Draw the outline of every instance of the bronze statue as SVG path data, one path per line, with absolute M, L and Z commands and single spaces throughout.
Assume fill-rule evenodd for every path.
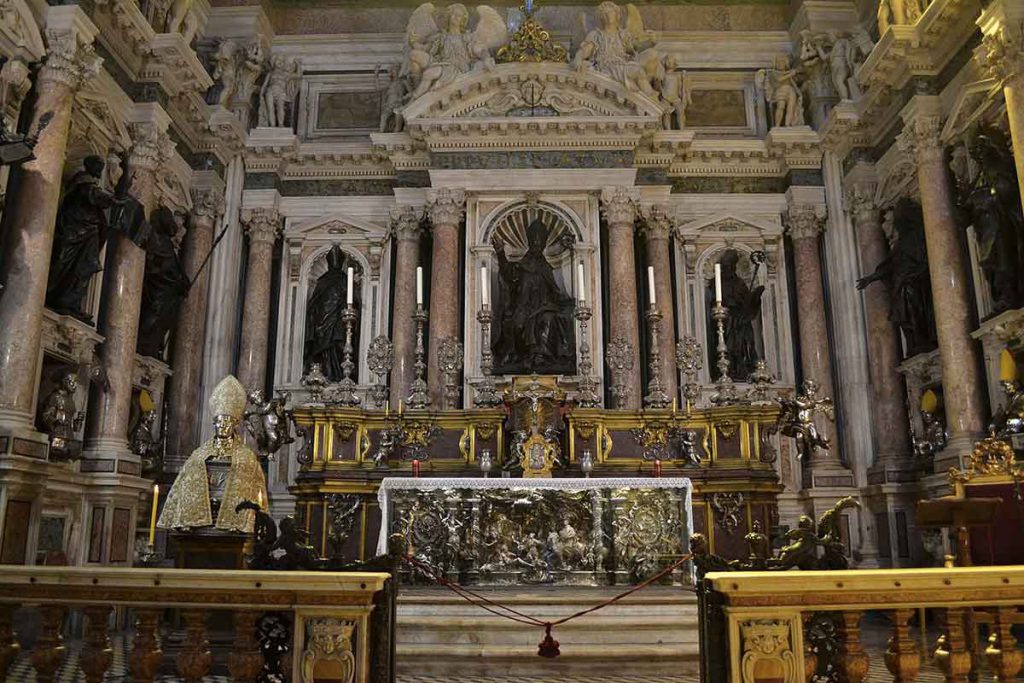
M 748 556 L 746 564 L 748 569 L 755 570 L 764 570 L 767 566 L 768 559 L 771 557 L 771 546 L 769 538 L 762 531 L 761 522 L 754 519 L 751 532 L 745 535 L 744 539 L 748 547 Z
M 831 398 L 818 396 L 819 385 L 814 379 L 806 379 L 803 383 L 803 393 L 794 398 L 782 397 L 776 399 L 782 408 L 776 421 L 781 434 L 796 439 L 797 459 L 806 461 L 816 453 L 819 448 L 826 450 L 830 449 L 830 441 L 817 430 L 814 419 L 816 413 L 821 413 L 831 420 L 835 419 L 834 406 Z
M 160 453 L 158 452 L 159 440 L 153 435 L 153 427 L 156 416 L 156 410 L 140 410 L 134 425 L 130 430 L 129 437 L 129 443 L 130 451 L 141 457 L 143 472 L 152 474 L 161 471 Z
M 575 374 L 575 339 L 573 319 L 574 301 L 555 279 L 553 269 L 544 254 L 550 230 L 539 217 L 526 228 L 528 249 L 519 261 L 511 262 L 506 256 L 504 243 L 498 238 L 493 241 L 501 284 L 495 304 L 495 338 L 492 346 L 495 359 L 494 374 Z
M 818 564 L 818 569 L 849 569 L 849 563 L 845 555 L 845 547 L 839 525 L 841 514 L 844 510 L 851 508 L 861 508 L 860 502 L 852 496 L 846 496 L 838 501 L 829 509 L 824 512 L 818 520 L 817 529 L 818 538 L 823 550 L 823 554 Z
M 318 364 L 327 380 L 340 381 L 344 375 L 342 366 L 344 361 L 345 325 L 340 315 L 347 305 L 347 270 L 350 266 L 359 271 L 338 245 L 334 245 L 326 256 L 327 270 L 317 279 L 307 303 L 304 360 L 304 365 Z M 354 332 L 353 344 L 358 348 L 358 326 Z
M 83 169 L 74 174 L 68 183 L 57 217 L 47 286 L 46 305 L 56 313 L 73 316 L 91 324 L 91 318 L 83 309 L 83 301 L 90 281 L 94 274 L 103 270 L 99 258 L 107 239 L 109 228 L 108 209 L 117 204 L 127 201 L 123 195 L 116 195 L 102 188 L 100 184 L 106 165 L 99 156 L 91 155 L 84 158 Z M 107 170 L 111 180 L 117 182 L 121 167 L 113 167 Z
M 1013 156 L 1005 136 L 999 130 L 989 128 L 978 131 L 970 147 L 970 154 L 976 162 L 977 172 L 960 201 L 965 217 L 974 228 L 978 250 L 978 259 L 990 287 L 993 311 L 998 312 L 1021 306 L 1024 302 L 1024 222 Z
M 764 286 L 759 285 L 755 287 L 756 270 L 749 284 L 744 281 L 737 271 L 740 255 L 736 250 L 730 249 L 723 253 L 718 262 L 721 267 L 722 303 L 728 310 L 728 316 L 725 322 L 725 336 L 730 364 L 730 373 L 733 377 L 746 378 L 754 371 L 759 355 L 757 349 L 754 323 L 759 317 Z M 711 351 L 717 347 L 716 332 L 713 325 L 709 325 L 708 329 L 709 341 L 707 347 Z M 717 380 L 720 375 L 716 365 L 713 361 L 710 365 L 713 380 Z M 712 288 L 709 298 L 709 307 L 714 301 L 714 290 Z M 758 265 L 755 261 L 755 270 Z
M 1024 390 L 1018 380 L 1002 380 L 1001 385 L 1005 394 L 1005 403 L 997 410 L 989 427 L 989 433 L 1001 438 L 1006 438 L 1024 433 Z
M 937 341 L 935 328 L 927 254 L 925 246 L 923 216 L 919 205 L 908 199 L 901 199 L 892 210 L 891 218 L 894 233 L 891 237 L 891 247 L 889 255 L 878 265 L 873 273 L 858 280 L 857 287 L 862 290 L 874 282 L 883 282 L 888 285 L 891 302 L 890 320 L 900 328 L 906 341 L 908 357 L 935 348 Z
M 140 355 L 162 359 L 168 335 L 176 321 L 178 312 L 187 296 L 191 284 L 178 257 L 176 238 L 179 226 L 172 211 L 168 208 L 161 206 L 152 213 L 150 224 L 152 229 L 147 241 L 146 264 L 142 293 L 142 301 L 138 335 L 137 350 Z
M 65 458 L 72 458 L 76 456 L 77 433 L 81 427 L 84 420 L 84 413 L 77 410 L 75 396 L 78 386 L 78 380 L 75 372 L 67 372 L 61 379 L 59 384 L 47 397 L 43 403 L 40 419 L 45 431 L 50 436 L 50 449 L 52 454 Z

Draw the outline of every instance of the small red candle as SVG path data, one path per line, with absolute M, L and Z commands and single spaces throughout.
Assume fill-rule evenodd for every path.
M 412 473 L 414 478 L 419 478 L 420 474 L 420 462 L 417 458 L 412 461 Z
M 662 474 L 662 464 L 660 460 L 654 460 L 654 477 L 660 478 Z

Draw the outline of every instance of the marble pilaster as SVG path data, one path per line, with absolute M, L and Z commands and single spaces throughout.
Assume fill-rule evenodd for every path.
M 418 265 L 421 230 L 420 223 L 422 212 L 410 206 L 398 206 L 391 211 L 391 232 L 396 241 L 395 288 L 391 314 L 392 318 L 391 334 L 394 347 L 394 363 L 391 375 L 390 402 L 393 408 L 397 408 L 399 400 L 407 399 L 414 376 L 415 324 L 412 317 L 416 307 L 416 269 Z
M 38 135 L 34 160 L 23 164 L 18 194 L 6 197 L 10 215 L 3 236 L 2 296 L 0 302 L 0 427 L 6 432 L 30 434 L 34 432 L 35 401 L 46 288 L 74 97 L 75 92 L 98 71 L 100 61 L 91 44 L 97 30 L 76 5 L 48 8 L 47 56 L 37 76 L 36 96 L 29 129 L 32 134 L 38 133 L 42 118 L 49 117 L 49 123 Z M 4 441 L 16 451 L 17 437 Z
M 676 329 L 669 239 L 672 227 L 672 219 L 667 205 L 654 204 L 645 211 L 644 222 L 644 232 L 646 244 L 646 265 L 654 268 L 657 309 L 663 316 L 659 332 L 659 354 L 661 378 L 665 392 L 672 398 L 679 399 L 678 388 L 678 373 L 675 362 Z
M 459 327 L 460 296 L 462 289 L 460 282 L 459 228 L 465 212 L 465 191 L 444 188 L 429 192 L 427 209 L 433 237 L 430 290 L 428 368 L 428 383 L 433 406 L 444 406 L 444 378 L 438 367 L 437 351 L 440 340 L 447 338 L 461 339 Z
M 200 389 L 210 275 L 208 262 L 201 273 L 197 273 L 212 249 L 218 223 L 224 209 L 224 190 L 222 182 L 214 181 L 203 187 L 192 187 L 193 207 L 189 227 L 182 250 L 182 266 L 187 276 L 194 281 L 180 310 L 172 339 L 171 365 L 173 370 L 169 387 L 169 411 L 166 438 L 165 472 L 177 471 L 187 457 L 199 444 L 199 413 L 195 408 L 204 401 Z
M 237 376 L 247 390 L 263 388 L 266 383 L 270 317 L 273 249 L 282 231 L 281 217 L 278 211 L 272 208 L 254 208 L 243 211 L 242 220 L 248 240 L 248 256 L 246 270 L 240 349 Z
M 635 188 L 617 187 L 604 189 L 601 196 L 601 209 L 608 227 L 609 290 L 614 304 L 608 308 L 610 340 L 625 339 L 632 347 L 634 354 L 633 370 L 627 384 L 629 395 L 622 408 L 634 409 L 640 406 L 642 397 L 641 366 L 639 357 L 640 341 L 640 321 L 637 296 L 634 245 L 634 233 L 640 192 Z M 595 357 L 601 359 L 604 350 L 595 353 Z
M 106 338 L 99 355 L 108 386 L 92 388 L 85 443 L 86 458 L 103 459 L 115 455 L 118 459 L 137 460 L 130 452 L 127 439 L 132 398 L 138 327 L 146 261 L 145 244 L 139 245 L 127 234 L 119 230 L 112 230 L 107 243 L 106 269 L 104 275 L 104 301 L 97 329 Z M 140 202 L 147 218 L 158 204 L 157 173 L 170 154 L 171 144 L 166 132 L 170 119 L 157 104 L 138 105 L 137 120 L 131 125 L 132 147 L 129 154 L 128 167 L 133 175 L 131 195 Z
M 951 438 L 945 452 L 954 457 L 970 452 L 975 439 L 982 435 L 985 424 L 985 404 L 982 393 L 982 380 L 974 341 L 971 337 L 973 305 L 964 254 L 960 245 L 945 157 L 939 136 L 941 129 L 941 104 L 936 96 L 917 96 L 900 112 L 906 125 L 897 139 L 900 148 L 916 161 L 918 184 L 925 225 L 925 235 L 941 365 L 947 429 Z M 936 467 L 946 466 L 937 460 Z

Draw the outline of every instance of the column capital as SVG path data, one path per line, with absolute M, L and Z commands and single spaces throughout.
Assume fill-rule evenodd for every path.
M 644 207 L 642 211 L 644 222 L 643 230 L 648 240 L 664 239 L 667 240 L 673 227 L 674 222 L 669 205 L 662 203 L 656 203 Z
M 622 186 L 618 187 L 611 187 L 603 189 L 601 195 L 601 211 L 610 226 L 628 224 L 631 228 L 637 215 L 640 193 L 638 188 Z
M 170 156 L 173 149 L 173 145 L 164 127 L 154 122 L 145 121 L 130 123 L 130 134 L 132 145 L 129 155 L 129 170 L 156 171 Z
M 245 233 L 253 243 L 259 242 L 273 244 L 282 233 L 280 212 L 276 209 L 259 207 L 243 210 L 241 214 L 241 220 L 243 224 Z
M 942 115 L 941 104 L 937 96 L 914 96 L 900 114 L 904 122 L 903 130 L 897 137 L 896 141 L 900 150 L 912 156 L 918 164 L 937 161 L 942 162 L 944 154 L 940 136 L 942 129 Z
M 192 214 L 195 218 L 202 219 L 215 220 L 223 214 L 225 206 L 225 194 L 223 188 L 213 187 L 194 187 L 190 190 L 193 203 Z
M 790 206 L 785 217 L 786 230 L 794 240 L 816 238 L 825 230 L 827 213 L 825 207 L 819 205 L 805 204 L 796 204 Z
M 428 191 L 428 201 L 427 212 L 433 225 L 457 225 L 461 220 L 465 212 L 465 191 L 460 189 L 440 188 Z
M 977 22 L 984 35 L 980 44 L 974 51 L 974 59 L 984 72 L 1001 82 L 1024 75 L 1024 6 L 1017 0 L 993 0 L 983 11 Z
M 877 214 L 880 208 L 875 196 L 875 184 L 866 182 L 856 182 L 849 185 L 844 191 L 843 198 L 844 208 L 851 216 L 858 217 L 873 213 Z
M 39 74 L 40 83 L 49 82 L 63 84 L 74 92 L 99 72 L 103 60 L 96 53 L 92 43 L 92 36 L 71 27 L 46 29 L 47 54 L 44 64 Z
M 420 237 L 420 230 L 422 211 L 407 205 L 398 205 L 390 209 L 389 216 L 389 222 L 391 231 L 398 241 L 418 241 Z

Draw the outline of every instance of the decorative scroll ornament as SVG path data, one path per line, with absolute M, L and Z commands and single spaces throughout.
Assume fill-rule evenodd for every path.
M 302 680 L 310 682 L 322 678 L 329 678 L 344 683 L 352 683 L 355 677 L 356 663 L 352 647 L 352 636 L 356 625 L 355 621 L 347 621 L 331 618 L 316 618 L 306 622 L 306 631 L 309 635 L 302 657 Z
M 635 361 L 634 350 L 631 344 L 625 338 L 616 338 L 609 342 L 606 351 L 606 361 L 612 373 L 613 380 L 612 394 L 615 400 L 616 409 L 624 407 L 628 401 L 630 390 L 628 383 L 628 377 L 634 366 Z
M 385 383 L 387 375 L 392 370 L 394 359 L 394 345 L 385 335 L 380 335 L 371 342 L 367 352 L 367 367 L 377 378 L 377 382 L 371 389 L 371 395 L 376 407 L 382 406 L 388 397 L 388 390 Z
M 687 409 L 699 398 L 700 388 L 696 378 L 703 367 L 704 359 L 702 346 L 695 337 L 686 336 L 676 345 L 676 365 L 686 378 L 686 382 L 683 388 L 683 396 L 687 403 Z
M 457 408 L 459 399 L 460 391 L 458 383 L 458 374 L 463 366 L 464 349 L 462 343 L 452 337 L 446 337 L 440 341 L 437 353 L 439 370 L 445 375 L 445 401 L 448 408 Z
M 741 492 L 726 493 L 716 492 L 712 498 L 712 507 L 716 515 L 716 523 L 731 535 L 738 528 L 743 510 L 744 498 Z
M 501 63 L 511 63 L 568 62 L 568 53 L 565 47 L 553 41 L 550 32 L 535 19 L 531 2 L 529 7 L 525 6 L 521 8 L 526 15 L 524 20 L 507 45 L 500 47 L 496 53 L 496 62 Z
M 767 671 L 777 672 L 779 680 L 798 680 L 798 671 L 802 672 L 791 646 L 790 638 L 791 624 L 785 621 L 774 621 L 760 620 L 747 622 L 740 625 L 744 652 L 741 661 L 742 681 L 755 681 Z

